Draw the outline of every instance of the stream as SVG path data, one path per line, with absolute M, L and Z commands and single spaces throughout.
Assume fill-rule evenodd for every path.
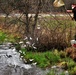
M 25 64 L 20 57 L 20 55 L 16 50 L 14 47 L 10 49 L 9 48 L 8 46 L 4 45 L 0 45 L 0 75 L 46 75 L 48 72 L 48 70 L 43 70 L 37 67 L 35 66 L 37 65 Z

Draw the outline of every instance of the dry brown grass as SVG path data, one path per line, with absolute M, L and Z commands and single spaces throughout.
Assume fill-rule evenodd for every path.
M 45 17 L 38 20 L 38 24 L 42 27 L 41 28 L 40 30 L 35 29 L 35 33 L 34 31 L 35 35 L 35 39 L 36 38 L 38 37 L 39 39 L 38 43 L 37 41 L 35 41 L 36 45 L 38 48 L 39 49 L 46 50 L 54 48 L 61 49 L 63 49 L 69 46 L 70 46 L 70 40 L 74 38 L 73 37 L 75 33 L 75 25 L 74 27 L 75 23 L 74 25 L 75 22 L 71 20 L 67 17 L 63 16 L 65 17 L 57 17 L 59 16 L 55 17 L 49 16 L 51 17 Z M 9 25 L 6 26 L 2 23 L 1 22 L 0 29 L 8 33 L 9 34 L 13 34 L 15 37 L 18 36 L 22 37 L 26 35 L 25 33 L 26 29 L 25 31 L 25 26 L 16 24 L 14 24 L 7 26 Z

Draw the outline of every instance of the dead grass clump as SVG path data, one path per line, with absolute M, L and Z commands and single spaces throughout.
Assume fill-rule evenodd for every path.
M 66 54 L 69 58 L 70 56 L 76 63 L 76 49 L 72 47 L 68 48 L 66 50 Z

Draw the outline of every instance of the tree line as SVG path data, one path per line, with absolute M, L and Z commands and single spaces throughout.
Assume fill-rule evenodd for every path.
M 9 11 L 12 9 L 12 6 L 14 6 L 14 10 L 16 6 L 19 9 L 20 8 L 20 9 L 24 9 L 23 6 L 25 6 L 26 3 L 25 2 L 27 2 L 27 0 L 23 0 L 21 1 L 21 0 L 16 0 L 15 2 L 14 0 L 8 0 L 8 1 L 7 0 L 0 0 L 0 12 L 3 12 L 4 13 L 5 12 L 4 10 L 5 10 L 5 8 L 8 8 Z M 41 0 L 41 5 L 40 5 L 40 12 L 45 13 L 45 12 L 64 12 L 65 10 L 63 9 L 64 7 L 56 8 L 53 5 L 54 0 Z M 30 3 L 28 4 L 29 10 L 30 13 L 34 13 L 36 11 L 36 7 L 39 1 L 39 0 L 28 0 L 28 2 Z M 71 9 L 71 6 L 72 4 L 76 4 L 76 0 L 63 0 L 65 4 L 65 6 L 67 9 Z M 11 7 L 9 5 L 11 5 Z M 26 1 L 24 2 L 24 1 Z M 31 4 L 29 5 L 29 4 Z M 21 7 L 22 7 L 22 8 Z

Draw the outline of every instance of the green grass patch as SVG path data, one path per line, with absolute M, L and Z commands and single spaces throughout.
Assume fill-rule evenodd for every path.
M 7 32 L 0 31 L 0 44 L 4 44 L 2 43 L 7 42 L 15 43 L 18 38 L 16 37 L 15 39 L 14 35 L 6 33 Z M 16 40 L 16 38 L 17 38 L 17 39 Z
M 33 63 L 34 62 L 37 62 L 37 66 L 41 67 L 42 68 L 51 67 L 51 65 L 55 64 L 55 63 L 60 61 L 60 56 L 56 55 L 52 52 L 48 51 L 49 52 L 26 52 L 25 57 L 25 59 L 28 59 L 26 60 L 30 59 L 34 59 Z
M 23 52 L 25 52 L 24 57 L 28 62 L 30 59 L 33 59 L 33 62 L 32 63 L 34 63 L 37 62 L 37 66 L 44 69 L 46 68 L 51 68 L 51 66 L 54 66 L 54 65 L 62 65 L 63 67 L 65 67 L 65 62 L 67 64 L 67 70 L 69 72 L 69 75 L 74 75 L 76 73 L 75 70 L 76 70 L 76 63 L 72 59 L 66 56 L 66 54 L 65 51 L 51 50 L 51 51 L 46 51 L 46 52 L 31 52 L 31 51 L 28 52 L 26 49 L 22 49 Z M 51 71 L 47 75 L 55 75 L 55 72 L 54 69 L 51 69 Z M 66 70 L 61 73 L 60 75 L 65 75 L 65 72 Z M 61 54 L 62 54 L 62 57 Z M 65 55 L 64 54 L 65 54 Z M 64 65 L 64 66 L 63 65 Z

